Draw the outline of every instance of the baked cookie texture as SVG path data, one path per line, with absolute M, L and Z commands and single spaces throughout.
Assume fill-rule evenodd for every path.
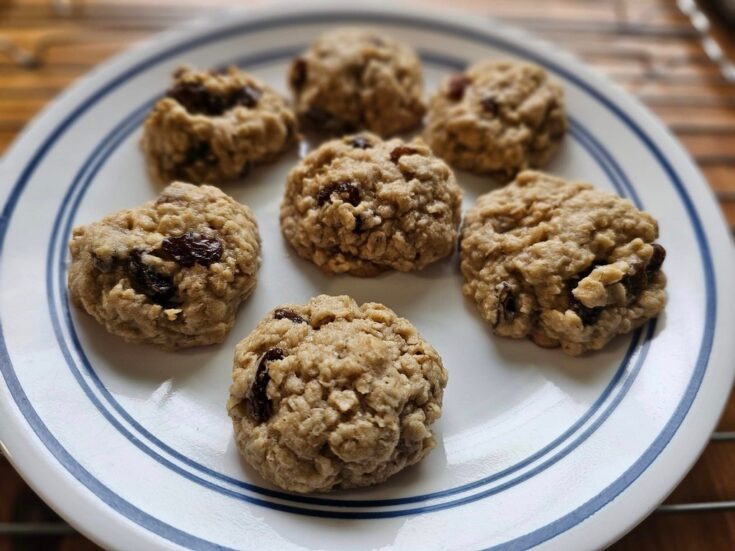
M 570 182 L 539 172 L 524 171 L 507 187 L 482 195 L 466 215 L 460 242 L 461 270 L 465 279 L 464 294 L 476 302 L 482 316 L 491 323 L 496 335 L 514 338 L 529 337 L 540 346 L 560 346 L 564 352 L 573 355 L 602 348 L 616 335 L 628 332 L 661 313 L 666 301 L 666 277 L 660 268 L 667 252 L 655 241 L 658 236 L 657 223 L 650 214 L 640 211 L 629 201 L 607 192 L 596 190 L 588 183 Z
M 423 82 L 420 60 L 412 49 L 383 34 L 355 28 L 340 28 L 328 32 L 317 39 L 308 50 L 294 60 L 289 71 L 289 83 L 295 99 L 295 107 L 305 127 L 333 134 L 338 134 L 365 129 L 385 137 L 409 130 L 419 125 L 425 111 L 422 95 Z
M 557 81 L 549 77 L 543 69 L 533 64 L 517 61 L 482 61 L 473 65 L 464 73 L 448 77 L 430 100 L 424 137 L 435 153 L 455 167 L 482 174 L 493 174 L 506 180 L 512 178 L 520 169 L 545 166 L 558 148 L 567 129 L 563 89 Z
M 253 165 L 273 160 L 296 140 L 297 126 L 295 115 L 284 99 L 271 88 L 249 74 L 232 67 L 223 72 L 197 70 L 184 67 L 175 71 L 173 85 L 164 98 L 157 102 L 145 122 L 141 145 L 151 177 L 159 183 L 166 184 L 178 179 L 196 183 L 217 184 L 246 176 Z
M 168 350 L 222 342 L 232 326 L 239 304 L 253 292 L 260 261 L 260 239 L 255 219 L 250 209 L 212 186 L 198 186 L 177 182 L 165 188 L 157 199 L 134 208 L 118 211 L 97 222 L 75 228 L 69 246 L 71 257 L 68 278 L 69 294 L 75 304 L 83 308 L 110 332 L 130 342 L 154 344 Z
M 413 325 L 382 304 L 367 303 L 360 306 L 350 297 L 321 295 L 302 305 L 287 304 L 270 312 L 236 348 L 232 383 L 227 409 L 232 419 L 238 447 L 248 462 L 268 481 L 287 490 L 298 492 L 325 492 L 335 488 L 361 487 L 380 483 L 404 468 L 420 461 L 436 445 L 431 426 L 441 415 L 443 390 L 447 382 L 447 374 L 436 351 L 420 337 Z
M 407 143 L 399 139 L 384 141 L 369 132 L 330 141 L 310 153 L 290 172 L 280 213 L 281 228 L 285 237 L 300 256 L 310 260 L 328 273 L 348 273 L 360 276 L 373 276 L 389 268 L 403 271 L 418 270 L 453 252 L 458 233 L 462 193 L 451 170 L 420 139 Z

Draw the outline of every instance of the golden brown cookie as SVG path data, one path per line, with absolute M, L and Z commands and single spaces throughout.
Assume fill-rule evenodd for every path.
M 296 140 L 296 118 L 284 99 L 271 88 L 247 73 L 231 66 L 226 72 L 204 71 L 182 68 L 175 73 L 173 85 L 164 98 L 157 102 L 144 124 L 144 132 L 141 144 L 151 177 L 160 183 L 167 184 L 178 179 L 195 183 L 218 184 L 246 176 L 253 165 L 273 160 Z
M 289 174 L 280 216 L 283 234 L 299 255 L 312 261 L 327 272 L 371 276 L 388 269 L 407 271 L 421 269 L 453 252 L 460 222 L 461 192 L 449 167 L 419 139 L 406 143 L 399 139 L 384 141 L 372 134 L 364 133 L 327 142 L 304 158 Z
M 545 166 L 559 146 L 566 131 L 567 123 L 564 108 L 563 90 L 557 81 L 549 77 L 543 69 L 533 64 L 516 61 L 484 61 L 471 66 L 466 72 L 448 77 L 430 100 L 424 137 L 435 152 L 454 167 L 482 174 L 494 174 L 509 180 L 520 169 Z
M 443 391 L 447 381 L 447 374 L 436 351 L 421 338 L 412 324 L 381 304 L 369 303 L 359 306 L 350 297 L 321 295 L 302 305 L 284 305 L 270 312 L 250 335 L 237 344 L 230 396 L 227 407 L 233 423 L 237 446 L 248 462 L 268 481 L 290 491 L 303 492 L 324 492 L 336 488 L 362 487 L 379 483 L 403 469 L 420 461 L 436 444 L 430 426 L 440 417 Z
M 387 138 L 420 125 L 425 109 L 422 99 L 423 82 L 420 60 L 412 49 L 381 33 L 354 28 L 340 28 L 326 33 L 317 39 L 310 48 L 293 61 L 289 73 L 289 83 L 295 99 L 295 106 L 300 119 L 305 127 L 334 134 L 366 129 Z
M 660 313 L 666 302 L 666 279 L 661 267 L 667 251 L 656 242 L 658 235 L 657 223 L 650 214 L 640 211 L 629 201 L 610 193 L 594 189 L 590 184 L 566 181 L 540 172 L 524 171 L 507 187 L 482 195 L 466 216 L 461 237 L 461 269 L 465 279 L 464 294 L 476 302 L 483 317 L 490 322 L 496 335 L 517 338 L 529 337 L 541 346 L 560 346 L 564 352 L 574 355 L 601 348 L 617 335 L 629 332 Z
M 69 245 L 71 256 L 68 279 L 70 297 L 108 330 L 129 342 L 154 344 L 167 350 L 221 342 L 230 330 L 239 304 L 253 292 L 260 260 L 260 240 L 255 219 L 250 209 L 212 186 L 197 186 L 177 182 L 166 187 L 158 198 L 134 208 L 118 211 L 97 222 L 75 228 Z

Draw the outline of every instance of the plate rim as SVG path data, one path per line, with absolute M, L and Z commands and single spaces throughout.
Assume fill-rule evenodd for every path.
M 370 13 L 376 14 L 385 13 L 389 13 L 393 16 L 399 15 L 415 20 L 420 20 L 437 22 L 446 18 L 446 14 L 451 14 L 451 23 L 459 26 L 472 28 L 486 35 L 498 35 L 503 36 L 510 32 L 517 33 L 525 36 L 524 32 L 513 29 L 501 29 L 489 27 L 486 25 L 479 26 L 476 22 L 471 20 L 469 14 L 458 14 L 455 12 L 451 12 L 432 10 L 428 10 L 428 15 L 415 15 L 410 10 L 393 7 L 379 6 L 375 6 L 368 9 L 362 7 L 358 9 L 348 9 L 343 6 L 336 5 L 331 3 L 327 6 L 313 6 L 311 7 L 299 6 L 298 10 L 301 14 L 326 11 L 338 12 L 352 15 Z M 9 172 L 8 168 L 9 164 L 8 160 L 17 157 L 23 157 L 20 151 L 22 145 L 31 145 L 24 143 L 31 140 L 31 137 L 35 131 L 42 134 L 44 126 L 48 127 L 54 116 L 65 115 L 63 100 L 76 100 L 75 103 L 79 103 L 81 97 L 81 104 L 90 98 L 85 97 L 84 86 L 103 83 L 106 85 L 112 84 L 106 78 L 103 71 L 95 70 L 81 81 L 69 87 L 59 100 L 52 103 L 43 113 L 32 122 L 29 129 L 23 133 L 21 137 L 16 140 L 3 160 L 3 168 Z M 169 31 L 155 36 L 145 45 L 126 52 L 118 56 L 114 59 L 105 63 L 103 68 L 111 75 L 121 76 L 121 71 L 127 63 L 133 61 L 138 57 L 144 56 L 148 53 L 148 61 L 159 56 L 149 54 L 160 53 L 164 53 L 167 40 L 172 44 L 182 42 L 190 29 L 194 25 L 187 25 L 184 29 L 180 30 Z M 643 109 L 643 113 L 635 113 L 636 115 L 641 114 L 647 119 L 645 124 L 654 135 L 664 133 L 666 138 L 671 142 L 661 146 L 666 150 L 676 153 L 684 153 L 679 145 L 673 142 L 673 139 L 666 129 L 661 127 L 661 123 L 651 118 L 651 115 L 639 104 L 635 105 L 637 101 L 629 96 L 626 92 L 622 92 L 614 83 L 610 95 L 614 96 L 616 101 L 621 101 L 623 104 L 633 102 L 633 111 L 639 111 Z M 269 8 L 254 10 L 247 10 L 239 17 L 237 22 L 233 24 L 229 21 L 230 25 L 225 22 L 219 22 L 220 17 L 210 18 L 200 22 L 198 26 L 200 33 L 207 29 L 211 31 L 225 27 L 232 26 L 255 20 L 268 18 L 268 16 L 282 16 L 281 9 L 271 7 Z M 595 72 L 587 66 L 575 60 L 569 61 L 573 57 L 567 54 L 561 54 L 567 56 L 565 63 L 572 63 L 573 73 L 581 78 L 583 76 L 585 81 L 591 80 L 596 85 L 602 84 L 605 90 L 610 90 L 610 82 L 598 82 L 601 80 Z M 691 161 L 685 152 L 683 162 L 690 164 L 686 168 L 694 170 L 695 174 L 698 173 L 697 168 L 692 165 Z M 698 184 L 701 184 L 709 189 L 704 179 L 699 175 L 699 180 Z M 5 355 L 7 352 L 3 351 L 2 363 L 9 362 L 9 358 Z M 87 524 L 82 530 L 87 533 L 92 533 Z M 731 381 L 735 368 L 729 370 L 729 378 Z M 555 54 L 560 51 L 557 46 L 553 46 Z M 698 455 L 696 452 L 694 456 L 691 460 L 692 464 Z M 11 455 L 11 460 L 18 469 L 16 462 Z M 701 211 L 693 206 L 695 214 Z M 533 38 L 531 42 L 538 43 L 538 39 Z M 532 53 L 536 48 L 532 46 L 529 49 Z M 0 428 L 0 432 L 5 437 L 4 431 Z M 703 230 L 706 239 L 708 232 Z M 46 492 L 42 490 L 40 492 L 43 496 Z M 650 138 L 644 133 L 642 137 Z M 685 412 L 683 420 L 688 417 Z M 662 136 L 655 136 L 658 140 Z M 718 302 L 716 300 L 714 306 L 717 306 Z M 721 404 L 724 408 L 724 399 Z M 716 420 L 716 416 L 712 423 L 713 425 Z M 33 477 L 29 474 L 26 478 Z M 732 259 L 730 259 L 730 265 L 732 265 Z M 713 285 L 717 283 L 713 279 Z M 118 518 L 117 513 L 113 517 Z M 651 140 L 655 147 L 655 142 Z M 4 395 L 0 393 L 0 398 Z M 10 428 L 6 430 L 10 433 Z M 20 468 L 21 472 L 25 469 Z M 136 64 L 140 64 L 139 60 Z M 628 113 L 631 111 L 626 109 Z M 47 131 L 45 135 L 49 135 Z M 710 197 L 710 201 L 714 200 Z M 706 376 L 705 372 L 702 376 Z M 644 471 L 648 470 L 648 466 Z M 671 490 L 673 486 L 666 493 Z M 98 541 L 105 541 L 101 539 Z

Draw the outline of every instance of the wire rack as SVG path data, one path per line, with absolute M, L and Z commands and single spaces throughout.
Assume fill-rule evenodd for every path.
M 560 0 L 552 2 L 533 0 L 496 0 L 490 4 L 475 0 L 459 0 L 455 5 L 492 16 L 530 30 L 569 49 L 628 89 L 660 116 L 689 150 L 712 185 L 735 234 L 735 182 L 731 176 L 735 163 L 735 69 L 726 50 L 729 40 L 721 37 L 694 0 Z M 212 3 L 201 0 L 166 0 L 150 3 L 140 0 L 103 1 L 37 0 L 0 2 L 0 132 L 0 154 L 34 113 L 74 79 L 110 55 L 156 31 L 212 10 Z M 70 536 L 79 545 L 81 538 L 22 484 L 0 453 L 0 549 L 53 549 Z M 667 503 L 655 510 L 658 515 L 735 510 L 735 500 Z M 714 432 L 710 448 L 735 442 L 735 431 Z M 10 497 L 4 493 L 14 492 L 13 503 L 3 504 Z M 223 5 L 234 2 L 218 0 Z

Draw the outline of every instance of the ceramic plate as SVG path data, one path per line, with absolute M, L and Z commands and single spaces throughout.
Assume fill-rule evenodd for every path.
M 536 545 L 567 549 L 599 547 L 614 540 L 645 516 L 676 485 L 702 449 L 727 397 L 734 370 L 732 245 L 714 198 L 690 159 L 659 122 L 629 96 L 567 54 L 497 22 L 462 16 L 383 8 L 321 7 L 228 14 L 160 37 L 98 69 L 59 98 L 27 130 L 3 160 L 0 289 L 0 370 L 0 435 L 10 460 L 33 487 L 72 524 L 104 546 L 123 549 L 188 548 L 303 549 L 445 549 L 524 548 Z M 604 351 L 576 359 L 526 342 L 496 338 L 462 294 L 457 256 L 414 274 L 389 273 L 372 279 L 328 277 L 289 250 L 278 229 L 278 208 L 287 172 L 299 158 L 296 150 L 224 190 L 254 209 L 263 236 L 264 260 L 255 294 L 242 306 L 234 329 L 224 344 L 176 354 L 123 343 L 69 303 L 65 285 L 70 228 L 153 198 L 160 189 L 148 180 L 138 145 L 144 115 L 167 87 L 172 70 L 182 62 L 210 68 L 234 62 L 284 92 L 287 62 L 325 29 L 346 24 L 377 28 L 414 46 L 423 58 L 428 91 L 433 91 L 441 77 L 481 58 L 523 58 L 542 65 L 565 85 L 571 133 L 548 171 L 570 178 L 587 180 L 628 198 L 660 220 L 661 242 L 666 248 L 669 302 L 664 315 L 632 334 L 615 339 Z M 381 301 L 412 321 L 441 354 L 449 374 L 442 419 L 436 425 L 438 445 L 425 461 L 374 488 L 323 495 L 294 495 L 266 484 L 239 458 L 225 408 L 234 346 L 269 309 L 282 302 L 302 302 L 319 293 L 348 294 L 360 301 Z M 494 183 L 459 172 L 466 208 Z

